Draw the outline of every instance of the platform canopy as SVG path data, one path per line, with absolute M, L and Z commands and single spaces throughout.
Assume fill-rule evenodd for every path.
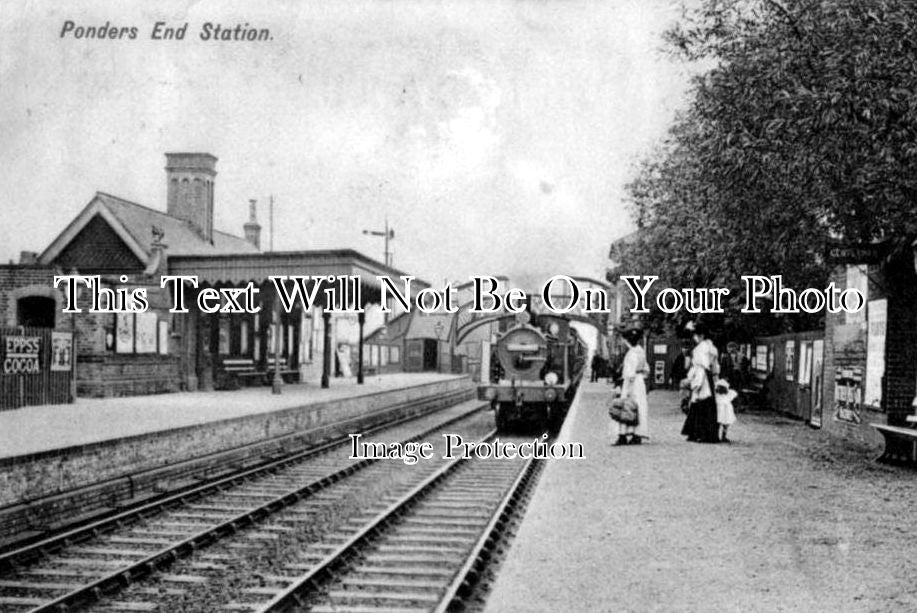
M 253 281 L 257 285 L 270 283 L 270 277 L 303 275 L 312 277 L 343 276 L 360 277 L 363 305 L 380 301 L 381 282 L 379 276 L 389 277 L 398 289 L 402 288 L 401 276 L 409 276 L 400 270 L 387 266 L 352 249 L 335 250 L 292 251 L 222 255 L 209 255 L 169 256 L 168 261 L 169 273 L 175 275 L 194 275 L 202 285 L 219 286 L 241 286 Z M 412 293 L 429 285 L 425 282 L 415 278 L 412 282 Z

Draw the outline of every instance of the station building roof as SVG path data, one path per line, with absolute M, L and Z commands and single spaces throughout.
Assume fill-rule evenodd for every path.
M 389 276 L 398 288 L 402 287 L 399 277 L 407 274 L 351 249 L 263 252 L 242 237 L 214 230 L 209 241 L 187 220 L 99 191 L 92 199 L 39 256 L 38 261 L 67 271 L 75 269 L 83 273 L 102 274 L 136 274 L 155 267 L 162 254 L 155 246 L 157 234 L 162 240 L 167 270 L 171 274 L 196 276 L 202 285 L 239 285 L 252 281 L 258 284 L 268 283 L 270 276 L 294 275 L 321 276 L 359 276 L 365 303 L 378 300 L 382 284 L 376 276 Z M 429 286 L 423 280 L 413 279 L 412 289 L 418 290 Z
M 39 261 L 45 264 L 59 263 L 63 268 L 75 268 L 91 269 L 97 261 L 104 269 L 107 263 L 129 270 L 135 265 L 145 268 L 153 256 L 154 229 L 162 233 L 170 255 L 212 255 L 224 253 L 258 253 L 258 249 L 243 238 L 222 231 L 213 231 L 212 241 L 206 240 L 185 220 L 131 201 L 98 191 L 92 199 L 52 242 L 39 257 Z M 131 254 L 137 261 L 131 261 Z

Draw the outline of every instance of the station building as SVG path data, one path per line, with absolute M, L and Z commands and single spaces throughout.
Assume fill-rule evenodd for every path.
M 167 203 L 164 211 L 99 191 L 38 257 L 26 257 L 20 264 L 0 267 L 0 313 L 7 326 L 41 326 L 75 333 L 77 396 L 118 396 L 228 387 L 271 379 L 275 370 L 287 381 L 320 374 L 323 386 L 333 376 L 337 343 L 332 334 L 331 316 L 324 303 L 307 313 L 297 306 L 289 314 L 280 308 L 270 275 L 347 276 L 359 277 L 363 307 L 379 302 L 380 288 L 376 275 L 396 277 L 405 274 L 352 250 L 265 252 L 260 250 L 260 230 L 254 201 L 241 236 L 214 229 L 216 157 L 207 153 L 167 153 L 166 158 Z M 142 287 L 148 292 L 149 308 L 141 313 L 90 313 L 90 291 L 80 288 L 77 301 L 83 312 L 73 315 L 62 313 L 66 295 L 52 286 L 55 274 L 97 275 L 103 289 L 125 292 Z M 205 288 L 243 287 L 251 281 L 258 289 L 258 313 L 203 315 L 194 307 L 198 290 Z M 188 313 L 171 312 L 174 297 L 169 289 L 160 287 L 162 274 L 196 276 L 201 287 L 186 286 Z M 365 315 L 352 316 L 355 340 L 356 365 L 360 364 Z

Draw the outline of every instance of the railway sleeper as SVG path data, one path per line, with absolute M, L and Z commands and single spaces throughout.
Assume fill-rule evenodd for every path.
M 337 604 L 342 604 L 347 601 L 363 602 L 370 601 L 375 604 L 385 603 L 392 604 L 420 603 L 434 605 L 439 601 L 439 594 L 419 591 L 370 591 L 346 589 L 336 589 L 328 592 L 329 599 Z

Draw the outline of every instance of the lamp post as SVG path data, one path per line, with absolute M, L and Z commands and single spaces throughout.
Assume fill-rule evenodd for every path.
M 442 332 L 444 329 L 444 323 L 440 320 L 436 322 L 434 327 L 436 332 L 437 338 L 437 371 L 442 373 L 442 369 L 440 363 L 441 354 L 440 345 Z

